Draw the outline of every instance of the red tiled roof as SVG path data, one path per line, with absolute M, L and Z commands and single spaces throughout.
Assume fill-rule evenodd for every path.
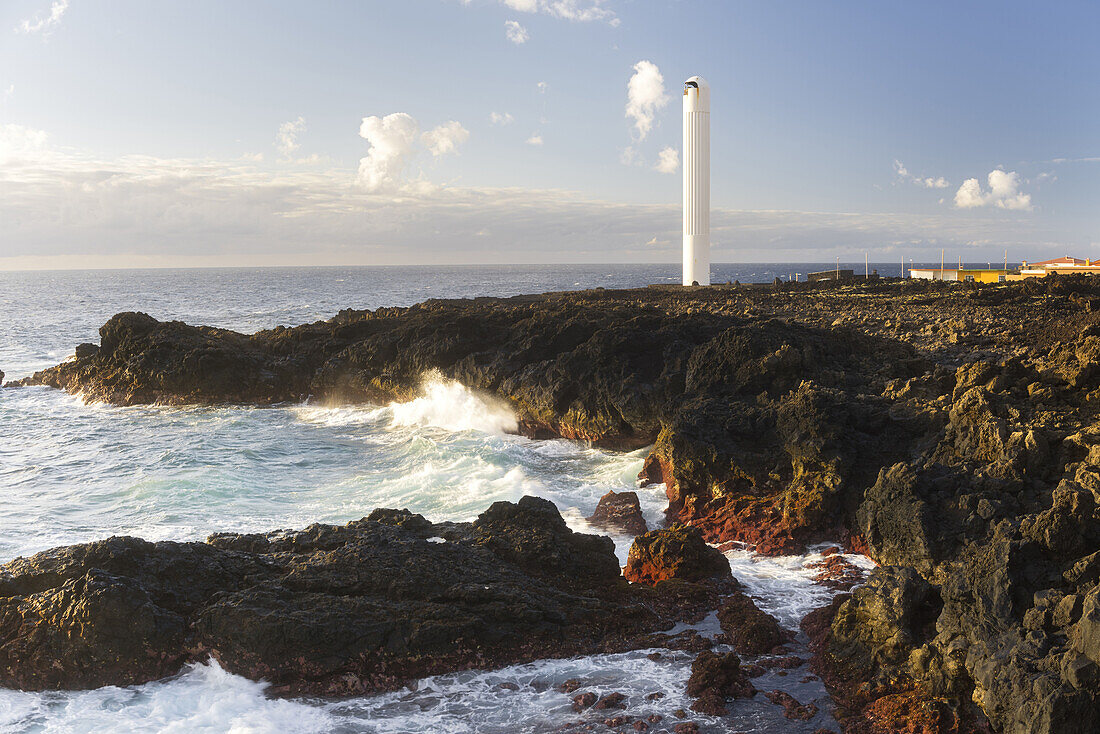
M 1087 260 L 1066 256 L 1050 260 L 1032 263 L 1028 263 L 1028 267 L 1037 267 L 1063 265 L 1085 265 Z

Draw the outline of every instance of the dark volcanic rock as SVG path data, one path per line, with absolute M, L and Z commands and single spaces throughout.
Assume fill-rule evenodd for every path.
M 636 492 L 630 491 L 616 493 L 612 490 L 601 498 L 593 515 L 587 518 L 588 522 L 597 527 L 615 531 L 624 532 L 630 535 L 642 535 L 648 531 L 647 523 L 642 513 Z
M 571 533 L 549 502 L 528 497 L 516 504 L 496 503 L 473 524 L 449 526 L 449 542 L 427 543 L 439 528 L 405 511 L 382 511 L 344 526 L 313 525 L 301 531 L 248 535 L 219 534 L 202 543 L 151 543 L 128 537 L 56 549 L 0 566 L 0 685 L 29 690 L 135 684 L 172 674 L 186 661 L 215 657 L 228 671 L 272 682 L 278 691 L 338 695 L 394 688 L 408 679 L 472 666 L 489 667 L 533 659 L 629 648 L 636 638 L 671 624 L 647 606 L 654 594 L 621 580 L 610 539 Z
M 414 307 L 342 312 L 330 321 L 245 335 L 175 322 L 161 323 L 144 314 L 120 313 L 102 327 L 100 348 L 82 344 L 75 358 L 20 382 L 58 386 L 90 399 L 119 403 L 273 403 L 311 398 L 326 401 L 385 401 L 415 397 L 426 374 L 437 374 L 505 399 L 515 411 L 523 434 L 585 439 L 605 446 L 637 448 L 658 441 L 646 476 L 667 483 L 674 514 L 683 520 L 701 520 L 711 540 L 745 539 L 768 551 L 789 550 L 835 520 L 849 483 L 902 452 L 913 426 L 888 415 L 879 383 L 887 377 L 907 378 L 921 366 L 908 345 L 861 333 L 749 318 L 737 304 L 750 290 L 700 290 L 691 299 L 670 291 L 595 292 L 466 301 L 430 301 Z M 847 438 L 861 446 L 849 451 Z
M 717 615 L 725 640 L 736 648 L 743 655 L 758 655 L 767 653 L 791 639 L 791 634 L 781 628 L 775 618 L 759 609 L 753 601 L 744 593 L 737 591 L 725 600 L 719 609 Z
M 573 697 L 573 702 L 572 707 L 574 711 L 581 712 L 591 707 L 597 702 L 598 698 L 596 694 L 592 692 L 584 692 Z
M 329 321 L 245 335 L 120 313 L 103 327 L 99 349 L 81 345 L 74 358 L 18 384 L 47 384 L 113 403 L 269 403 L 288 400 L 385 401 L 414 397 L 426 373 L 436 374 L 507 401 L 528 436 L 577 438 L 616 448 L 654 447 L 642 479 L 667 486 L 671 521 L 693 526 L 710 542 L 741 541 L 764 553 L 793 552 L 819 540 L 846 541 L 888 567 L 850 602 L 814 617 L 823 677 L 838 693 L 860 724 L 967 728 L 987 717 L 993 730 L 1036 733 L 1100 727 L 1096 593 L 1100 574 L 1100 278 L 1059 277 L 990 286 L 896 281 L 586 292 L 498 299 L 429 302 L 408 308 L 342 312 Z M 584 577 L 607 579 L 611 563 L 598 559 L 564 580 L 567 565 L 603 551 L 551 547 L 538 531 L 517 530 L 516 536 L 473 544 L 530 578 L 560 579 L 547 586 L 572 594 Z M 147 608 L 124 574 L 119 583 L 88 577 L 89 603 L 127 609 L 149 629 L 170 638 L 181 615 L 188 640 L 196 639 L 194 618 L 154 599 Z M 680 571 L 660 547 L 639 546 L 632 573 L 640 579 L 700 577 L 695 560 Z M 677 592 L 697 613 L 712 592 L 682 587 Z M 254 536 L 239 551 L 264 554 L 273 540 Z M 20 626 L 9 602 L 0 624 L 5 631 Z
M 803 705 L 788 693 L 778 690 L 773 690 L 764 694 L 771 702 L 784 708 L 784 716 L 789 719 L 794 720 L 808 721 L 817 715 L 818 710 L 817 706 L 812 703 Z
M 906 663 L 912 651 L 934 634 L 934 626 L 942 607 L 942 602 L 936 590 L 913 569 L 901 567 L 881 567 L 872 573 L 866 584 L 856 589 L 849 600 L 841 604 L 832 623 L 832 633 L 829 644 L 829 654 L 848 665 L 879 667 Z
M 731 698 L 750 698 L 756 694 L 756 690 L 740 667 L 740 660 L 735 653 L 716 654 L 710 651 L 702 651 L 692 663 L 692 671 L 687 686 L 687 694 L 696 700 L 692 707 L 696 711 L 717 716 L 726 715 L 725 702 Z
M 670 529 L 655 530 L 636 538 L 631 546 L 623 575 L 630 581 L 652 585 L 660 581 L 673 579 L 694 582 L 714 578 L 729 577 L 731 573 L 729 562 L 722 553 L 707 545 L 701 533 L 695 528 L 681 526 Z

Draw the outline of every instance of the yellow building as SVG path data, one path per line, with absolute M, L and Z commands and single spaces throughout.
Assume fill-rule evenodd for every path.
M 912 278 L 920 279 L 988 283 L 998 283 L 1007 280 L 1008 272 L 1003 269 L 948 268 L 913 268 L 909 271 Z

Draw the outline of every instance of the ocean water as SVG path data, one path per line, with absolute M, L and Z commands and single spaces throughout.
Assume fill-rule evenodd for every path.
M 302 404 L 271 407 L 120 407 L 92 404 L 48 388 L 0 389 L 0 563 L 52 547 L 123 534 L 155 539 L 199 540 L 216 531 L 258 531 L 361 518 L 377 507 L 407 508 L 436 520 L 470 520 L 494 502 L 534 494 L 554 501 L 572 528 L 593 532 L 584 520 L 607 490 L 633 489 L 646 452 L 606 452 L 568 441 L 534 441 L 510 434 L 516 420 L 504 404 L 428 374 L 420 397 L 405 404 L 330 408 Z M 673 712 L 690 704 L 683 694 L 691 657 L 666 651 L 655 661 L 642 651 L 432 677 L 395 693 L 347 700 L 277 699 L 265 694 L 266 685 L 228 674 L 214 663 L 198 663 L 170 679 L 136 687 L 43 693 L 0 690 L 0 732 L 543 732 L 582 719 L 556 687 L 569 678 L 581 678 L 588 690 L 628 694 L 631 715 L 661 714 L 670 730 Z M 0 365 L 9 381 L 65 359 L 79 342 L 98 341 L 97 327 L 118 311 L 143 310 L 154 316 L 249 331 L 328 318 L 340 309 L 406 305 L 432 297 L 465 297 L 674 282 L 679 275 L 671 266 L 569 266 L 529 268 L 358 268 L 0 273 Z M 815 554 L 770 560 L 731 550 L 734 572 L 765 608 L 792 629 L 807 611 L 827 601 L 832 592 L 813 583 Z M 816 701 L 823 711 L 812 722 L 788 722 L 762 697 L 735 704 L 728 718 L 691 717 L 711 731 L 810 731 L 831 724 L 821 683 L 797 681 L 806 671 L 794 671 L 788 680 L 771 673 L 755 683 L 762 690 L 783 686 L 803 702 Z M 715 266 L 716 280 L 768 281 L 784 272 L 806 272 L 803 266 Z M 661 487 L 638 490 L 650 526 L 659 524 L 667 502 Z M 613 537 L 622 562 L 632 538 Z M 645 701 L 646 693 L 664 692 L 660 701 Z M 706 634 L 716 630 L 712 619 L 700 628 Z

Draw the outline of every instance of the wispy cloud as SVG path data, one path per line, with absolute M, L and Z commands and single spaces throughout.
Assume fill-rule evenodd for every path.
M 69 6 L 69 0 L 56 0 L 50 5 L 48 14 L 40 14 L 20 22 L 16 27 L 16 31 L 24 34 L 45 33 L 49 32 L 60 23 Z
M 534 133 L 526 140 L 526 144 L 534 146 L 542 146 L 544 143 L 542 136 L 538 133 Z
M 507 112 L 501 113 L 494 111 L 490 113 L 489 119 L 491 124 L 496 125 L 503 126 L 510 125 L 514 120 L 514 116 Z
M 657 111 L 668 105 L 670 98 L 664 88 L 663 77 L 657 65 L 647 60 L 641 60 L 633 66 L 634 73 L 628 82 L 627 93 L 626 116 L 633 120 L 634 136 L 637 141 L 643 141 L 652 129 Z
M 920 187 L 930 189 L 942 189 L 947 188 L 951 185 L 944 177 L 923 177 L 912 175 L 900 161 L 895 159 L 894 164 L 895 173 L 899 180 L 910 182 Z
M 401 113 L 365 119 L 361 131 L 372 146 L 359 170 L 291 161 L 268 166 L 253 156 L 230 159 L 174 159 L 145 155 L 106 157 L 53 144 L 45 131 L 0 124 L 0 268 L 152 265 L 317 264 L 485 262 L 674 262 L 679 255 L 680 208 L 678 204 L 642 205 L 609 201 L 564 191 L 430 185 L 412 171 L 416 156 L 430 153 L 414 117 Z M 819 260 L 869 251 L 887 261 L 901 255 L 928 259 L 942 247 L 965 249 L 977 260 L 983 246 L 999 253 L 1005 246 L 1041 255 L 1057 237 L 1041 228 L 1040 220 L 981 216 L 839 213 L 795 211 L 743 211 L 715 208 L 712 217 L 713 257 L 736 261 Z M 438 139 L 454 140 L 457 129 L 448 123 L 432 129 Z
M 41 161 L 49 152 L 47 146 L 48 136 L 45 131 L 35 129 L 15 124 L 0 124 L 0 164 L 7 163 L 21 163 Z
M 529 38 L 529 34 L 526 28 L 517 21 L 510 20 L 505 22 L 505 30 L 507 39 L 517 45 L 523 45 Z
M 296 120 L 285 122 L 280 125 L 276 135 L 275 147 L 283 157 L 289 157 L 301 147 L 297 139 L 299 134 L 305 130 L 305 117 L 299 116 Z
M 518 12 L 533 13 L 541 13 L 556 18 L 578 22 L 606 21 L 613 26 L 619 26 L 620 20 L 608 6 L 607 0 L 499 0 L 500 4 Z M 468 6 L 472 4 L 470 0 L 462 0 L 463 4 Z
M 421 136 L 421 141 L 431 154 L 435 157 L 457 152 L 458 147 L 468 141 L 470 135 L 469 131 L 458 122 L 453 120 L 442 124 L 427 132 Z

